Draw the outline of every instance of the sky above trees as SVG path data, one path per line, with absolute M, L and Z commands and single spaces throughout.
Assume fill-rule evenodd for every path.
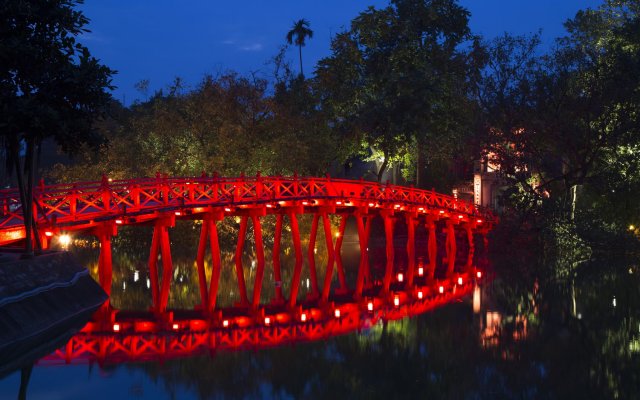
M 168 86 L 176 76 L 182 77 L 188 85 L 197 83 L 204 74 L 235 70 L 242 74 L 257 73 L 266 78 L 270 77 L 273 68 L 267 63 L 286 42 L 285 37 L 293 22 L 303 18 L 309 20 L 315 36 L 303 48 L 304 70 L 311 73 L 319 59 L 329 54 L 330 38 L 344 30 L 355 16 L 369 5 L 381 8 L 389 2 L 380 0 L 356 1 L 328 0 L 320 2 L 283 0 L 275 2 L 257 0 L 221 3 L 198 0 L 181 7 L 175 2 L 167 0 L 133 2 L 124 0 L 102 1 L 88 0 L 81 9 L 91 21 L 89 25 L 91 32 L 84 35 L 81 40 L 104 63 L 119 72 L 114 79 L 116 97 L 127 105 L 137 99 L 144 100 L 144 95 L 135 90 L 134 83 L 148 78 L 151 92 Z M 574 15 L 577 10 L 599 5 L 601 0 L 519 0 L 461 0 L 460 4 L 472 13 L 470 24 L 472 30 L 490 39 L 507 31 L 514 34 L 532 33 L 542 29 L 543 47 L 550 47 L 555 37 L 564 34 L 563 22 Z M 293 45 L 287 53 L 293 67 L 297 71 L 297 49 Z

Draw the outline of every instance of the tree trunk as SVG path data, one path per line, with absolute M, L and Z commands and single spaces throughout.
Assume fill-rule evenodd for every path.
M 300 68 L 300 76 L 304 77 L 303 71 L 302 58 L 302 47 L 303 46 L 299 45 L 299 50 Z
M 388 164 L 388 160 L 389 158 L 385 151 L 384 155 L 384 159 L 382 164 L 378 172 L 377 177 L 377 182 L 380 183 L 381 183 L 383 174 L 387 168 Z

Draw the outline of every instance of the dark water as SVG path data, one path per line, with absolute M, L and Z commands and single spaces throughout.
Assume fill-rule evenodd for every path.
M 634 260 L 607 258 L 595 259 L 582 266 L 574 280 L 559 282 L 531 272 L 536 270 L 520 258 L 498 255 L 493 262 L 496 278 L 476 288 L 471 295 L 421 315 L 386 323 L 378 321 L 370 328 L 316 342 L 291 344 L 275 348 L 212 352 L 189 357 L 161 359 L 147 362 L 67 365 L 42 360 L 34 367 L 28 389 L 29 399 L 220 398 L 368 398 L 537 399 L 640 398 L 640 269 Z M 125 239 L 115 250 L 112 303 L 116 308 L 145 310 L 151 305 L 144 253 Z M 176 249 L 174 282 L 169 305 L 175 308 L 190 308 L 199 302 L 192 247 L 186 246 L 183 255 Z M 230 305 L 238 299 L 229 251 L 224 262 L 219 305 Z M 73 250 L 96 274 L 96 251 L 89 242 L 79 241 Z M 357 242 L 346 236 L 343 251 L 348 282 L 354 279 L 353 261 L 357 252 Z M 0 398 L 16 398 L 20 382 L 19 372 L 0 380 Z M 245 251 L 245 271 L 248 289 L 252 287 L 252 251 Z M 266 302 L 273 294 L 273 279 L 267 268 L 262 299 Z M 285 243 L 283 247 L 283 273 L 286 280 L 293 256 Z M 322 267 L 325 248 L 319 241 L 317 264 Z M 303 275 L 300 298 L 306 296 L 308 276 Z

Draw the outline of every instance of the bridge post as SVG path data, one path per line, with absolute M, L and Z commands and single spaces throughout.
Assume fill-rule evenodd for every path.
M 283 302 L 282 281 L 281 274 L 280 253 L 282 229 L 283 214 L 276 214 L 276 221 L 274 237 L 274 244 L 272 256 L 272 260 L 274 273 L 275 287 L 275 302 L 279 303 Z
M 117 234 L 117 228 L 115 224 L 111 222 L 104 222 L 94 229 L 92 233 L 97 236 L 100 242 L 100 249 L 98 265 L 98 276 L 100 285 L 110 298 L 112 282 L 112 257 L 111 238 Z
M 355 217 L 357 226 L 360 249 L 360 260 L 354 296 L 357 300 L 361 297 L 363 289 L 366 274 L 365 270 L 368 266 L 368 241 L 369 237 L 367 234 L 367 230 L 364 224 L 362 215 L 358 212 L 356 212 Z M 369 225 L 369 221 L 367 221 L 367 225 Z
M 469 272 L 473 266 L 473 259 L 475 251 L 474 238 L 473 227 L 471 222 L 468 222 L 465 227 L 467 236 L 468 244 L 468 252 L 466 268 Z
M 223 217 L 212 213 L 207 213 L 203 218 L 200 238 L 196 263 L 198 269 L 200 293 L 201 297 L 201 305 L 208 313 L 215 309 L 221 269 L 220 252 L 217 232 L 216 221 Z M 212 273 L 208 291 L 204 265 L 207 237 L 209 238 L 209 244 L 211 253 L 212 267 Z
M 247 227 L 248 220 L 248 216 L 242 216 L 241 219 L 238 239 L 235 256 L 235 263 L 238 285 L 239 292 L 241 297 L 240 302 L 243 307 L 249 305 L 244 277 L 243 269 L 242 264 L 242 257 Z
M 257 269 L 254 282 L 253 299 L 252 306 L 254 309 L 258 307 L 260 303 L 260 298 L 265 265 L 263 241 L 260 220 L 257 215 L 252 215 L 252 222 L 254 227 L 254 231 L 256 250 L 258 260 L 257 263 Z
M 292 237 L 294 245 L 295 257 L 296 258 L 289 297 L 288 305 L 291 307 L 295 306 L 300 283 L 300 279 L 303 260 L 301 242 L 297 217 L 295 213 L 291 212 L 289 215 L 291 226 Z
M 316 249 L 315 247 L 317 234 L 318 222 L 320 217 L 320 213 L 315 213 L 313 218 L 310 235 L 308 250 L 308 258 L 310 273 L 310 278 L 311 282 L 312 290 L 311 296 L 315 298 L 319 293 L 316 270 L 315 265 L 315 255 Z
M 204 265 L 204 261 L 207 241 L 208 237 L 209 221 L 203 219 L 202 223 L 200 236 L 197 253 L 196 262 L 199 280 L 199 286 L 201 301 L 201 306 L 206 309 L 208 302 L 208 292 L 206 282 L 206 277 Z
M 456 256 L 456 240 L 454 223 L 452 219 L 447 219 L 446 224 L 446 243 L 445 243 L 447 262 L 447 277 L 451 277 L 454 271 Z
M 408 233 L 407 248 L 408 266 L 407 275 L 406 288 L 409 289 L 413 286 L 414 277 L 415 261 L 415 230 L 416 218 L 414 214 L 406 213 L 406 221 Z
M 434 279 L 437 263 L 437 248 L 436 227 L 436 223 L 433 217 L 429 216 L 427 218 L 426 227 L 429 233 L 428 238 L 428 247 L 429 267 L 429 271 L 426 277 L 430 280 Z
M 208 229 L 210 241 L 210 246 L 212 258 L 212 273 L 210 282 L 208 304 L 208 310 L 211 311 L 215 310 L 216 305 L 221 269 L 221 261 L 219 243 L 217 231 L 216 220 L 214 219 L 210 219 Z
M 149 261 L 149 266 L 152 289 L 153 307 L 156 312 L 164 312 L 167 307 L 173 269 L 168 228 L 175 226 L 175 219 L 173 215 L 169 217 L 162 217 L 156 220 L 155 224 Z M 162 262 L 162 282 L 160 287 L 157 265 L 158 254 L 160 254 Z
M 336 240 L 335 249 L 334 253 L 338 272 L 338 276 L 340 285 L 340 289 L 342 292 L 346 292 L 347 288 L 345 276 L 344 269 L 341 256 L 341 249 L 344 237 L 345 229 L 348 216 L 344 214 L 341 218 L 341 221 L 339 229 L 338 236 Z
M 334 248 L 330 222 L 326 211 L 323 211 L 322 214 L 323 226 L 325 235 L 326 247 L 327 245 L 328 258 L 323 288 L 321 297 L 322 301 L 327 301 L 329 295 L 332 277 L 335 258 L 334 254 Z
M 383 280 L 383 288 L 384 292 L 388 292 L 389 290 L 392 278 L 394 262 L 394 246 L 393 237 L 394 219 L 392 210 L 383 214 L 385 232 L 386 248 L 386 263 L 385 272 Z

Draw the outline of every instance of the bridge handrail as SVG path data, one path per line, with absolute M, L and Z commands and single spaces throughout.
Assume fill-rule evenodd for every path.
M 374 201 L 381 204 L 391 202 L 436 208 L 482 218 L 488 222 L 496 220 L 491 211 L 451 196 L 440 194 L 434 191 L 361 180 L 336 179 L 329 177 L 265 176 L 255 176 L 225 177 L 212 176 L 190 177 L 171 177 L 161 176 L 130 179 L 96 181 L 39 185 L 33 189 L 36 202 L 36 215 L 39 221 L 55 214 L 59 218 L 76 216 L 81 213 L 94 214 L 116 212 L 120 209 L 136 210 L 142 207 L 197 206 L 202 203 L 212 204 L 221 203 L 239 204 L 285 200 L 295 200 L 327 198 Z M 12 219 L 21 219 L 21 210 L 18 189 L 0 189 L 0 230 Z

